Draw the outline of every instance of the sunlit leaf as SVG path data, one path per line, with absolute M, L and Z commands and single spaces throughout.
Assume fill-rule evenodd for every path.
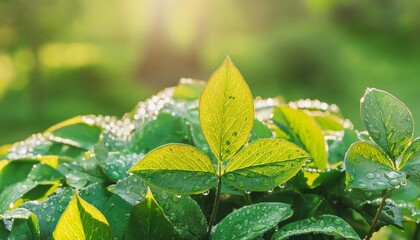
M 168 144 L 149 152 L 146 156 L 130 169 L 130 171 L 139 176 L 149 183 L 167 191 L 179 194 L 187 195 L 200 193 L 208 190 L 216 185 L 217 179 L 216 170 L 212 164 L 211 160 L 203 153 L 194 147 L 188 145 L 178 144 Z
M 311 156 L 314 166 L 320 169 L 325 169 L 328 163 L 327 160 L 328 156 L 327 151 L 327 145 L 323 135 L 320 127 L 314 119 L 301 110 L 297 109 L 293 109 L 287 106 L 281 106 L 277 108 L 280 112 L 276 111 L 275 114 L 280 114 L 283 116 L 278 116 L 283 118 L 287 125 L 298 138 L 301 143 Z
M 272 203 L 259 203 L 243 207 L 233 212 L 227 216 L 215 226 L 210 238 L 213 240 L 219 240 L 224 239 L 229 240 L 234 239 L 238 240 L 253 239 L 273 228 L 280 222 L 290 217 L 293 213 L 293 212 L 288 204 L 271 202 Z
M 402 160 L 400 164 L 400 170 L 404 172 L 410 176 L 416 177 L 416 178 L 420 179 L 420 138 L 416 138 L 410 145 L 404 153 L 402 157 Z
M 108 222 L 101 212 L 93 206 L 81 198 L 76 194 L 74 194 L 73 197 L 65 211 L 59 220 L 55 230 L 53 234 L 54 239 L 70 239 L 68 240 L 77 239 L 112 239 L 112 234 Z
M 226 160 L 231 158 L 248 140 L 252 127 L 254 119 L 254 107 L 253 98 L 250 90 L 244 79 L 228 56 L 223 63 L 213 74 L 209 80 L 200 98 L 199 105 L 199 116 L 202 130 L 211 149 L 219 160 Z
M 133 207 L 130 216 L 125 237 L 125 239 L 129 240 L 134 239 L 132 240 L 143 239 L 147 240 L 162 239 L 175 239 L 175 231 L 174 227 L 167 217 L 164 214 L 162 209 L 156 201 L 153 196 L 153 195 L 149 189 L 145 199 L 137 205 Z
M 290 223 L 280 229 L 273 235 L 272 240 L 278 240 L 287 239 L 293 236 L 312 233 L 315 234 L 322 234 L 334 236 L 334 235 L 338 235 L 346 239 L 360 239 L 360 238 L 350 225 L 342 219 L 336 216 L 330 215 L 323 215 L 318 217 L 305 219 L 295 222 Z
M 368 190 L 391 189 L 401 185 L 406 181 L 406 174 L 397 170 L 393 169 L 391 162 L 381 151 L 374 146 L 364 142 L 357 142 L 352 145 L 346 154 L 345 163 L 346 170 L 348 175 L 347 180 L 347 184 L 348 188 L 358 188 Z
M 246 146 L 227 163 L 223 177 L 223 179 L 227 181 L 232 185 L 238 188 L 253 191 L 263 191 L 272 189 L 285 182 L 296 174 L 307 160 L 309 156 L 306 152 L 292 143 L 281 139 L 263 139 L 254 142 Z
M 361 101 L 361 114 L 364 125 L 372 139 L 391 157 L 393 161 L 396 161 L 397 159 L 408 146 L 412 138 L 414 130 L 414 126 L 412 114 L 406 106 L 399 100 L 387 92 L 375 89 L 367 89 L 366 92 Z

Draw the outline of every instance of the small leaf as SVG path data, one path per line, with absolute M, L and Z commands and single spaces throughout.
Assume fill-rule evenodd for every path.
M 165 216 L 161 208 L 154 198 L 150 190 L 149 190 L 144 200 L 133 208 L 131 212 L 125 236 L 125 239 L 129 240 L 142 239 L 146 240 L 161 239 L 175 239 L 175 231 L 174 227 L 170 221 Z
M 327 169 L 327 145 L 323 135 L 320 127 L 314 119 L 301 110 L 291 108 L 287 106 L 281 106 L 277 108 L 283 116 L 285 121 L 288 126 L 297 137 L 311 156 L 314 166 L 320 169 Z M 275 110 L 275 114 L 279 114 L 279 112 Z
M 264 202 L 243 207 L 231 213 L 215 226 L 210 238 L 213 240 L 219 240 L 224 239 L 228 240 L 233 239 L 238 240 L 253 239 L 273 228 L 280 222 L 292 216 L 293 212 L 291 209 L 289 204 L 270 202 L 272 203 Z
M 131 205 L 135 205 L 137 204 L 144 199 L 145 194 L 146 196 L 147 188 L 147 184 L 139 177 L 135 175 L 133 175 L 121 180 L 120 180 L 114 185 L 108 187 L 108 190 L 118 195 L 127 202 L 131 204 Z
M 7 212 L 3 214 L 5 215 L 0 215 L 0 219 L 4 219 L 13 220 L 10 233 L 7 239 L 11 239 L 40 240 L 40 234 L 38 222 L 37 217 L 33 213 L 26 209 L 18 208 Z
M 98 141 L 102 130 L 99 126 L 92 125 L 86 124 L 88 123 L 83 122 L 80 116 L 79 116 L 54 125 L 45 132 L 51 134 L 55 137 L 53 141 L 64 143 L 73 146 L 89 150 L 93 149 L 94 144 Z
M 112 239 L 112 234 L 108 222 L 101 212 L 81 198 L 75 193 L 73 197 L 65 211 L 59 220 L 56 228 L 53 234 L 53 238 L 56 239 Z
M 175 88 L 173 94 L 173 98 L 177 100 L 186 100 L 188 101 L 197 100 L 200 96 L 205 86 L 205 82 L 197 80 L 182 78 L 179 83 Z
M 398 158 L 408 146 L 412 138 L 414 130 L 414 126 L 412 114 L 406 106 L 399 100 L 387 92 L 375 89 L 367 89 L 365 94 L 361 100 L 361 114 L 364 125 L 372 139 L 391 157 L 393 161 L 397 160 Z
M 258 120 L 255 120 L 249 141 L 249 142 L 253 142 L 260 139 L 267 138 L 271 138 L 273 137 L 273 133 L 265 124 Z
M 138 175 L 148 183 L 165 190 L 173 193 L 185 195 L 201 193 L 215 187 L 217 180 L 217 176 L 216 171 L 210 159 L 196 148 L 188 145 L 178 144 L 167 144 L 150 152 L 128 171 Z
M 228 56 L 223 63 L 213 74 L 209 80 L 200 98 L 199 105 L 199 115 L 201 127 L 209 145 L 216 157 L 221 161 L 229 159 L 247 142 L 253 125 L 254 117 L 254 104 L 252 95 L 250 90 L 244 79 Z
M 39 226 L 41 234 L 41 239 L 50 239 L 59 219 L 63 213 L 70 200 L 73 193 L 70 187 L 65 188 L 60 188 L 56 190 L 54 194 L 41 203 L 37 201 L 33 201 L 24 203 L 21 207 L 27 209 L 31 211 L 36 215 L 39 222 Z
M 416 138 L 410 145 L 404 153 L 402 157 L 402 160 L 400 164 L 400 170 L 406 173 L 407 175 L 412 176 L 418 179 L 420 179 L 420 138 Z
M 368 190 L 391 189 L 401 185 L 405 182 L 406 177 L 405 173 L 400 172 L 392 168 L 391 162 L 381 151 L 369 143 L 361 142 L 357 142 L 352 145 L 348 151 L 345 158 L 345 165 L 348 176 L 347 183 L 348 188 L 358 188 Z
M 305 234 L 314 233 L 318 234 L 319 233 L 332 236 L 339 235 L 346 239 L 360 239 L 360 238 L 350 225 L 342 219 L 336 216 L 332 215 L 323 215 L 318 217 L 305 219 L 296 222 L 290 223 L 285 226 L 276 232 L 271 239 L 274 240 L 278 240 L 287 239 L 292 236 L 300 235 Z
M 225 172 L 222 178 L 235 187 L 251 191 L 265 191 L 273 188 L 287 181 L 297 173 L 309 157 L 307 153 L 292 143 L 281 139 L 263 139 L 254 142 L 246 146 L 228 162 L 225 168 Z

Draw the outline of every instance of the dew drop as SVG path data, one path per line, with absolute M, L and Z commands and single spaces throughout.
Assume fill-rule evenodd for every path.
M 252 229 L 252 231 L 257 232 L 263 230 L 265 227 L 265 225 L 258 224 L 260 225 L 255 225 Z
M 245 193 L 249 195 L 249 193 L 250 195 L 252 191 L 246 190 L 244 190 Z
M 46 216 L 46 222 L 49 222 L 47 223 L 51 222 L 52 218 L 51 215 L 47 215 L 49 216 Z
M 286 187 L 286 183 L 284 183 L 278 186 L 280 189 L 284 189 Z
M 321 220 L 319 223 L 320 228 L 321 227 L 325 227 L 326 223 L 325 225 L 325 221 Z
M 231 173 L 227 173 L 226 175 L 226 179 L 230 181 L 235 181 L 236 180 L 236 176 L 235 175 Z
M 275 189 L 271 189 L 267 190 L 268 193 L 272 193 L 274 190 Z
M 210 186 L 211 184 L 211 180 L 210 179 L 206 179 L 204 182 L 205 185 Z
M 375 177 L 376 176 L 372 173 L 367 173 L 366 176 L 367 179 L 374 179 Z
M 398 186 L 400 183 L 400 181 L 396 179 L 393 179 L 389 181 L 389 185 L 390 184 L 394 186 Z
M 204 192 L 201 194 L 205 196 L 209 195 L 210 191 L 211 190 L 208 190 Z

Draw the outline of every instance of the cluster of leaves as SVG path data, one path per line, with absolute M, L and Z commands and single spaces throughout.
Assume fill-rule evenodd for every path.
M 265 239 L 318 239 L 335 238 L 358 239 L 385 225 L 392 225 L 405 230 L 406 238 L 414 237 L 420 221 L 420 144 L 418 139 L 413 140 L 413 119 L 407 108 L 390 94 L 370 88 L 363 98 L 361 109 L 367 133 L 354 130 L 350 121 L 343 118 L 337 106 L 314 100 L 302 100 L 285 104 L 279 99 L 254 99 L 242 76 L 228 57 L 206 84 L 189 79 L 183 79 L 177 87 L 167 89 L 138 105 L 121 119 L 105 116 L 82 116 L 67 120 L 21 142 L 0 148 L 0 239 Z

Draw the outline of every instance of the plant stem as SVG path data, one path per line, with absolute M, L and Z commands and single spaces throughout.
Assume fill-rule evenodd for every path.
M 251 194 L 245 194 L 244 198 L 245 196 L 245 201 L 246 205 L 251 205 L 252 203 L 252 199 L 250 195 Z
M 387 197 L 387 190 L 384 190 L 382 194 L 382 198 L 373 221 L 368 233 L 365 238 L 365 240 L 369 240 L 372 236 L 375 230 L 375 228 L 378 222 L 380 215 L 385 204 L 385 201 Z
M 221 188 L 222 178 L 221 180 L 222 172 L 222 162 L 220 161 L 218 161 L 218 178 L 215 195 L 213 207 L 211 216 L 209 222 L 208 230 L 207 233 L 207 237 L 209 237 L 214 223 L 215 221 L 218 209 L 219 202 L 220 200 Z

